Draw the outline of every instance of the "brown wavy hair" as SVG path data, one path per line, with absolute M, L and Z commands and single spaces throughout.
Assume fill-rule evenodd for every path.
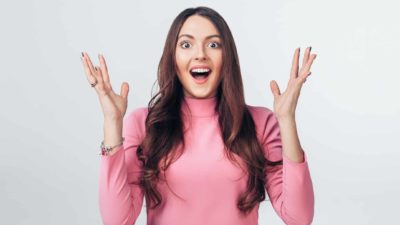
M 258 202 L 265 200 L 265 170 L 267 166 L 282 165 L 282 160 L 275 162 L 269 161 L 264 157 L 263 150 L 256 135 L 255 123 L 245 103 L 242 80 L 237 52 L 232 34 L 225 20 L 214 10 L 206 7 L 187 8 L 174 19 L 167 36 L 162 56 L 159 65 L 157 78 L 159 90 L 151 99 L 148 104 L 148 113 L 145 124 L 146 128 L 146 136 L 137 151 L 137 155 L 142 163 L 142 172 L 139 183 L 146 197 L 147 206 L 153 209 L 161 204 L 162 197 L 156 186 L 160 178 L 160 169 L 165 171 L 173 161 L 179 158 L 185 145 L 183 135 L 183 123 L 181 115 L 181 106 L 183 99 L 183 88 L 177 76 L 177 68 L 175 60 L 175 50 L 180 30 L 187 18 L 193 15 L 198 15 L 209 19 L 219 31 L 222 40 L 223 62 L 221 72 L 221 80 L 217 92 L 217 103 L 216 110 L 219 116 L 219 124 L 225 147 L 225 153 L 228 159 L 235 163 L 248 173 L 247 190 L 241 194 L 237 203 L 238 209 L 245 214 L 250 212 Z M 246 166 L 245 170 L 235 158 L 233 153 L 237 154 L 243 161 Z

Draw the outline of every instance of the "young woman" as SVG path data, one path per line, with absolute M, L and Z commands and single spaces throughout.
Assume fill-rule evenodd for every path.
M 220 15 L 210 8 L 199 7 L 184 10 L 174 20 L 168 34 L 158 70 L 159 91 L 150 101 L 147 107 L 135 109 L 125 117 L 129 87 L 127 83 L 122 83 L 120 96 L 113 91 L 104 57 L 99 54 L 100 66 L 93 66 L 88 54 L 82 52 L 82 60 L 88 80 L 99 96 L 104 116 L 104 139 L 102 149 L 99 193 L 100 211 L 104 224 L 134 224 L 146 199 L 147 225 L 181 225 L 201 224 L 214 225 L 258 225 L 258 204 L 264 200 L 267 193 L 276 212 L 286 224 L 311 224 L 314 211 L 314 193 L 306 156 L 299 142 L 295 120 L 295 110 L 302 85 L 311 73 L 310 68 L 316 55 L 310 53 L 311 47 L 307 48 L 299 70 L 299 49 L 295 50 L 288 88 L 282 94 L 275 80 L 270 84 L 274 99 L 274 111 L 264 107 L 249 106 L 245 103 L 239 62 L 234 41 L 228 25 Z

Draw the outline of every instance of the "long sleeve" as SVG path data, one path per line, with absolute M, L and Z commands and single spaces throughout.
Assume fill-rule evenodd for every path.
M 282 151 L 282 144 L 280 134 L 280 130 L 278 122 L 273 112 L 268 109 L 265 117 L 264 115 L 265 122 L 263 134 L 263 146 L 266 157 L 271 161 L 277 161 L 283 159 L 283 165 L 272 167 L 266 170 L 265 186 L 272 205 L 275 211 L 287 225 L 307 225 L 312 223 L 314 212 L 314 195 L 312 182 L 308 166 L 307 157 L 304 152 L 304 161 L 300 163 L 294 162 L 287 158 Z M 265 115 L 265 110 L 263 114 Z
M 144 136 L 144 123 L 145 111 L 143 108 L 132 111 L 124 120 L 123 125 L 123 135 L 125 139 L 124 143 L 114 155 L 108 156 L 101 156 L 99 184 L 99 201 L 100 213 L 104 224 L 109 225 L 134 224 L 141 211 L 143 200 L 143 192 L 137 183 L 140 175 L 141 164 L 136 155 L 136 151 Z

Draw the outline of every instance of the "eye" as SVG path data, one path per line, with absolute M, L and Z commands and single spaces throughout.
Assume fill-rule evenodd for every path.
M 213 48 L 219 48 L 220 46 L 221 45 L 217 42 L 210 42 L 208 45 L 208 47 Z
M 191 44 L 189 43 L 190 42 L 184 41 L 180 43 L 180 46 L 185 49 L 191 47 Z

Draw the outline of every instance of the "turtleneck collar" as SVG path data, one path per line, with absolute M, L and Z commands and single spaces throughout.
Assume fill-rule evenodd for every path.
M 217 97 L 206 98 L 202 99 L 190 97 L 188 96 L 184 96 L 182 104 L 182 112 L 193 117 L 206 117 L 213 116 L 217 114 L 216 107 L 217 101 Z

